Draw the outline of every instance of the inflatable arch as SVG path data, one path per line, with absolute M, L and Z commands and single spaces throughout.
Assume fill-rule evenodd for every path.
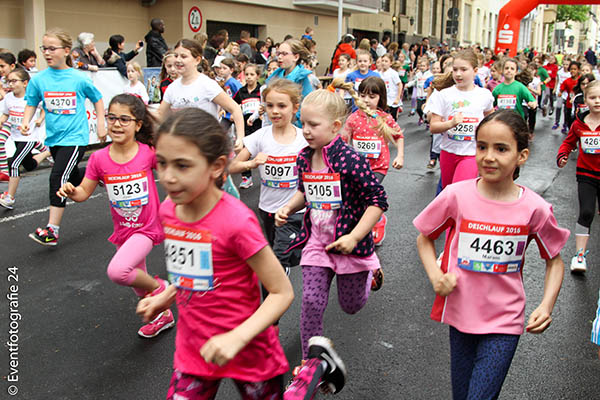
M 538 0 L 511 0 L 499 11 L 496 39 L 495 53 L 499 53 L 508 50 L 511 57 L 515 56 L 517 52 L 517 48 L 521 19 L 527 15 L 532 10 L 540 4 L 554 4 L 577 5 L 600 4 L 600 0 L 546 0 L 542 1 Z

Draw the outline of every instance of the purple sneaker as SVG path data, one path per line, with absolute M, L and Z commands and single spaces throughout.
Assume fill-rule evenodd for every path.
M 557 123 L 556 123 L 552 126 L 552 130 L 557 130 L 559 128 L 559 124 Z

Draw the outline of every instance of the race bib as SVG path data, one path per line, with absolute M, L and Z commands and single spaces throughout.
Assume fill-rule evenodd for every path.
M 261 103 L 259 98 L 249 98 L 242 101 L 241 105 L 242 113 L 245 115 L 252 114 L 258 111 Z
M 367 158 L 371 158 L 376 159 L 380 157 L 381 151 L 381 140 L 379 137 L 366 135 L 361 135 L 355 134 L 353 137 L 353 144 L 355 149 L 362 155 Z
M 497 102 L 498 108 L 503 109 L 516 109 L 517 97 L 516 95 L 500 94 L 499 96 L 498 94 Z
M 268 156 L 266 163 L 259 168 L 261 176 L 262 184 L 268 187 L 285 189 L 296 188 L 298 184 L 298 171 L 296 163 L 297 155 L 293 155 L 291 156 L 282 156 L 280 157 Z
M 9 110 L 9 115 L 8 122 L 14 127 L 19 127 L 22 123 L 24 115 L 24 112 L 20 112 L 15 110 Z
M 600 154 L 600 132 L 591 132 L 581 132 L 580 142 L 583 152 L 589 154 Z
M 309 208 L 324 210 L 332 210 L 340 208 L 342 204 L 341 187 L 340 177 L 339 173 L 303 173 L 303 183 Z
M 129 208 L 142 206 L 148 204 L 149 193 L 148 182 L 146 171 L 129 174 L 105 175 L 104 181 L 109 198 L 112 207 L 121 208 Z
M 164 242 L 166 263 L 169 281 L 177 287 L 181 289 L 196 291 L 209 291 L 214 290 L 214 277 L 212 259 L 212 252 L 211 235 L 210 231 L 202 230 L 197 230 L 169 225 L 164 225 L 165 238 Z
M 497 274 L 502 274 L 519 272 L 522 266 L 524 253 L 526 249 L 528 234 L 528 226 L 509 225 L 463 220 L 460 227 L 458 246 L 458 266 L 463 269 L 478 272 Z
M 56 114 L 76 114 L 76 92 L 44 92 L 44 98 L 45 106 L 47 111 Z
M 589 107 L 585 103 L 583 104 L 579 104 L 578 107 L 578 113 L 582 114 L 589 111 Z
M 448 131 L 448 137 L 453 140 L 460 141 L 475 141 L 475 130 L 479 123 L 479 119 L 471 117 L 464 117 L 462 122 L 453 128 Z M 448 119 L 452 120 L 452 116 Z

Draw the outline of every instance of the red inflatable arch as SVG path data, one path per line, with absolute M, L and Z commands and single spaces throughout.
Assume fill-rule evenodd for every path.
M 577 5 L 600 4 L 600 0 L 549 0 L 545 1 L 535 0 L 512 0 L 499 11 L 495 52 L 498 53 L 508 50 L 511 57 L 515 56 L 517 52 L 517 48 L 521 19 L 527 15 L 532 10 L 540 4 L 554 4 Z

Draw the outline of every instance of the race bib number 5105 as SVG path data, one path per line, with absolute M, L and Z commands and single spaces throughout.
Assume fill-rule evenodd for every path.
M 303 182 L 305 191 L 305 195 L 310 208 L 325 210 L 332 210 L 340 208 L 342 204 L 340 173 L 303 173 Z
M 477 272 L 500 274 L 519 272 L 522 266 L 522 260 L 526 248 L 528 236 L 528 226 L 510 225 L 463 220 L 460 227 L 458 246 L 458 267 Z

